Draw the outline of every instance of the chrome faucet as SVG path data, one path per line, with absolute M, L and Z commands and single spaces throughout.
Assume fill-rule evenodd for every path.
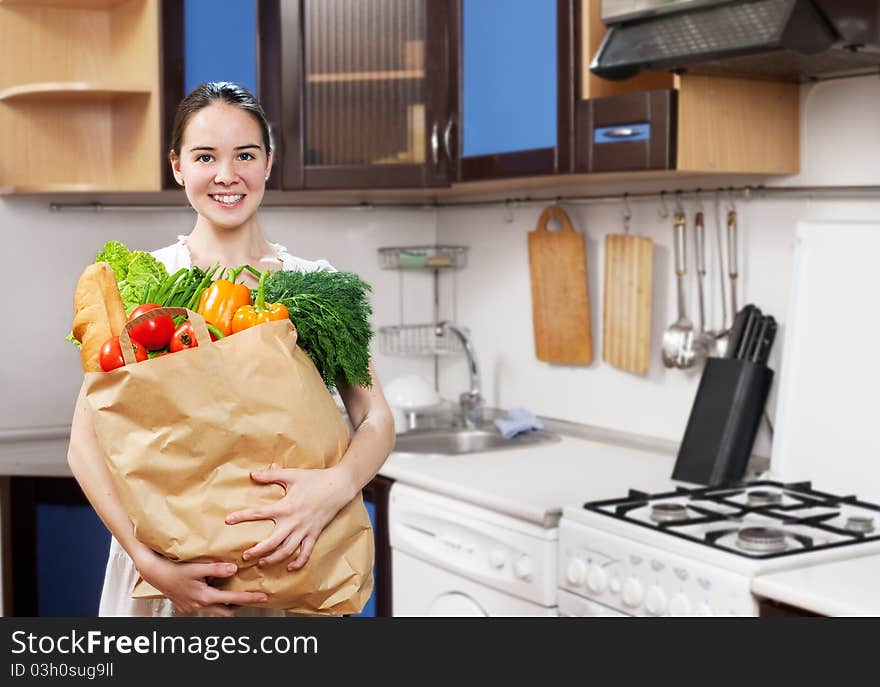
M 449 322 L 439 322 L 437 326 L 437 335 L 442 336 L 448 330 L 457 336 L 460 340 L 467 356 L 469 376 L 469 390 L 460 394 L 459 399 L 462 417 L 466 427 L 473 428 L 483 423 L 483 411 L 485 403 L 481 393 L 481 380 L 475 352 L 470 339 L 464 330 Z

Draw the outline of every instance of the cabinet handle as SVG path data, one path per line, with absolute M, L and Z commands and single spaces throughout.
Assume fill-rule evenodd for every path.
M 606 132 L 605 136 L 612 138 L 628 138 L 636 135 L 640 132 L 635 129 L 631 128 L 617 128 Z
M 440 144 L 439 139 L 439 125 L 436 121 L 433 125 L 430 138 L 430 142 L 433 165 L 436 167 L 439 163 L 439 148 Z
M 454 157 L 451 140 L 452 134 L 455 124 L 455 118 L 451 114 L 444 131 L 444 144 L 446 155 L 450 161 L 454 160 Z

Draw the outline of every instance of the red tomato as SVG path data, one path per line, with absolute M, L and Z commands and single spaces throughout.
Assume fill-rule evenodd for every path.
M 174 331 L 174 324 L 171 316 L 164 315 L 152 318 L 138 325 L 130 330 L 130 337 L 140 342 L 149 350 L 159 350 L 168 346 Z M 147 303 L 136 308 L 128 318 L 129 323 L 140 315 L 163 306 Z
M 113 336 L 103 344 L 99 356 L 99 362 L 103 371 L 107 372 L 116 369 L 125 365 L 123 356 L 118 336 Z M 144 347 L 134 339 L 130 339 L 134 350 L 136 363 L 147 359 L 147 353 Z
M 169 346 L 170 352 L 177 352 L 181 350 L 197 347 L 198 343 L 193 330 L 191 322 L 188 320 L 182 323 L 174 332 Z

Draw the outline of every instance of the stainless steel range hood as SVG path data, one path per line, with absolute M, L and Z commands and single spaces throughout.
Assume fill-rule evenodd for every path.
M 597 76 L 613 80 L 628 79 L 644 69 L 663 69 L 791 81 L 800 81 L 879 72 L 880 68 L 880 0 L 602 0 L 602 18 L 609 30 L 590 67 Z

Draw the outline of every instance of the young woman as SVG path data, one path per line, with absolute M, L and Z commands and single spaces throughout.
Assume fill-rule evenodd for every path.
M 206 269 L 218 262 L 226 268 L 249 264 L 261 270 L 294 269 L 298 270 L 333 269 L 326 261 L 308 261 L 292 256 L 283 246 L 266 241 L 257 214 L 272 166 L 273 153 L 269 126 L 262 108 L 250 93 L 236 84 L 221 82 L 200 85 L 181 102 L 175 119 L 170 158 L 175 177 L 198 215 L 192 233 L 153 253 L 171 272 L 194 264 Z M 175 563 L 157 554 L 135 538 L 133 528 L 116 493 L 92 424 L 91 413 L 81 388 L 72 423 L 68 462 L 82 489 L 113 535 L 99 615 L 157 616 L 191 614 L 220 615 L 276 615 L 280 612 L 246 606 L 266 600 L 264 593 L 222 591 L 209 585 L 205 578 L 233 576 L 238 567 L 227 563 Z M 246 509 L 227 515 L 227 523 L 271 519 L 276 523 L 271 536 L 244 552 L 244 557 L 263 566 L 287 560 L 290 571 L 304 567 L 322 530 L 378 471 L 394 445 L 393 419 L 372 366 L 372 388 L 353 387 L 340 380 L 338 389 L 356 433 L 340 463 L 323 470 L 279 469 L 252 473 L 254 481 L 280 483 L 286 493 L 272 508 Z M 130 595 L 139 575 L 168 598 L 157 600 L 133 600 Z M 241 276 L 255 287 L 256 279 L 245 270 Z

